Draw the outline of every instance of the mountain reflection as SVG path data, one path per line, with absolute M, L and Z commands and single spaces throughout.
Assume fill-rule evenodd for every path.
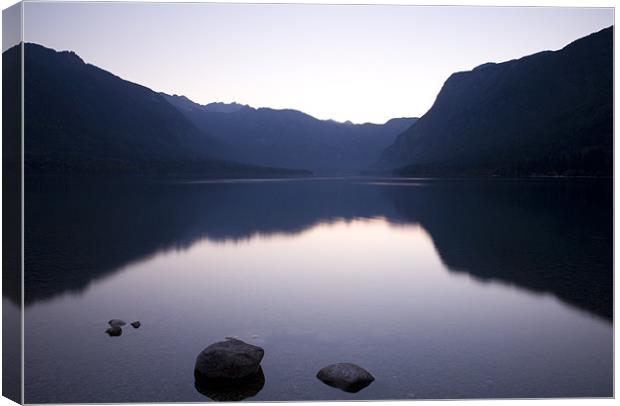
M 412 193 L 404 193 L 400 190 L 391 190 L 392 202 L 407 222 L 419 222 L 432 237 L 439 255 L 448 269 L 457 272 L 466 272 L 481 280 L 499 280 L 538 292 L 549 292 L 566 302 L 611 319 L 613 310 L 613 194 L 611 181 L 563 181 L 502 181 L 457 183 L 453 182 L 440 182 Z
M 46 179 L 27 184 L 25 239 L 25 302 L 29 304 L 66 292 L 81 292 L 94 280 L 116 271 L 123 266 L 169 249 L 184 249 L 203 238 L 218 241 L 238 241 L 258 235 L 295 234 L 318 224 L 352 219 L 381 217 L 394 224 L 418 223 L 429 233 L 444 264 L 453 272 L 466 272 L 479 279 L 499 280 L 538 292 L 549 292 L 566 302 L 609 319 L 612 315 L 613 286 L 612 239 L 612 181 L 424 181 L 389 183 L 361 179 L 201 183 L 92 183 L 51 181 Z

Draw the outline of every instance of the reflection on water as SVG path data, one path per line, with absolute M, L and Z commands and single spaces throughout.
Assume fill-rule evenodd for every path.
M 28 185 L 26 237 L 26 402 L 192 401 L 227 398 L 262 400 L 610 396 L 612 392 L 612 182 L 576 181 L 433 181 L 391 182 L 355 179 L 311 181 L 98 185 L 44 182 Z M 193 384 L 192 368 L 196 352 L 226 336 L 235 336 L 266 349 L 263 382 L 238 392 Z M 325 386 L 313 377 L 321 367 L 336 362 L 354 362 L 364 366 L 377 378 L 373 385 L 354 395 Z M 107 320 L 115 317 L 142 321 L 142 327 L 113 340 L 100 330 Z
M 265 383 L 265 377 L 261 367 L 256 373 L 241 379 L 232 380 L 228 379 L 206 379 L 195 376 L 195 387 L 197 391 L 211 399 L 217 401 L 238 401 L 255 396 L 261 391 Z

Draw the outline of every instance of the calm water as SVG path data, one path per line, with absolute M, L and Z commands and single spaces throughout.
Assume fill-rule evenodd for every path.
M 196 355 L 207 345 L 231 335 L 265 348 L 263 389 L 248 400 L 366 399 L 612 396 L 612 182 L 590 181 L 451 181 L 338 179 L 109 185 L 42 181 L 27 186 L 26 233 L 25 394 L 28 403 L 61 402 L 210 401 L 194 387 L 193 368 Z M 321 366 L 340 361 L 356 362 L 372 372 L 377 381 L 355 395 L 326 386 L 314 377 Z M 126 328 L 120 338 L 103 334 L 110 318 L 142 321 L 140 329 Z

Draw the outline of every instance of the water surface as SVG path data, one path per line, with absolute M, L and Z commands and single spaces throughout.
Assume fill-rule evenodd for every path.
M 277 400 L 613 396 L 612 278 L 612 181 L 467 181 L 348 179 L 115 184 L 60 181 L 28 184 L 26 236 L 25 392 L 27 403 L 162 401 L 210 401 L 194 387 L 193 368 L 195 357 L 205 346 L 231 335 L 265 348 L 263 389 L 248 400 Z M 372 372 L 377 380 L 356 395 L 326 386 L 314 376 L 327 363 L 356 362 Z M 111 338 L 103 333 L 110 318 L 142 321 L 140 329 L 125 328 L 122 337 Z

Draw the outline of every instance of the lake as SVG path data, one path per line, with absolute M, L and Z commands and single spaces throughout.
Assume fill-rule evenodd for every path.
M 613 395 L 613 196 L 611 180 L 442 180 L 351 178 L 345 179 L 230 180 L 195 182 L 81 182 L 44 179 L 27 184 L 25 212 L 25 401 L 29 403 L 211 401 L 194 384 L 193 369 L 196 356 L 208 345 L 232 336 L 264 348 L 264 386 L 247 401 L 316 400 L 572 397 L 608 397 Z M 319 369 L 334 362 L 353 362 L 369 370 L 377 380 L 358 393 L 347 393 L 325 385 L 315 377 Z M 104 333 L 111 318 L 142 322 L 140 329 L 125 326 L 119 338 Z

